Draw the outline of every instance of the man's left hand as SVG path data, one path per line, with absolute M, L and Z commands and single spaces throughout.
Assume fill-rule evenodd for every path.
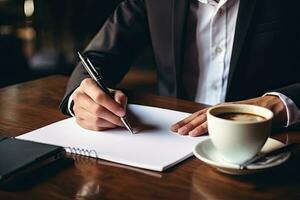
M 171 126 L 171 131 L 176 132 L 181 135 L 199 136 L 204 134 L 207 133 L 207 121 L 206 112 L 208 108 L 205 108 L 194 113 L 188 117 L 182 120 Z M 274 113 L 274 123 L 278 125 L 285 125 L 287 120 L 287 112 L 285 106 L 278 96 L 268 95 L 267 96 L 259 97 L 251 99 L 235 102 L 229 102 L 232 104 L 238 103 L 243 104 L 247 104 L 261 106 L 266 108 L 270 110 Z

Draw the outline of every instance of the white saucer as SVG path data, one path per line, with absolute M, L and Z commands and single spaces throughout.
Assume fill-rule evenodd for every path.
M 257 173 L 279 165 L 285 162 L 290 157 L 290 153 L 284 153 L 276 156 L 270 157 L 263 161 L 248 166 L 244 169 L 240 169 L 240 165 L 229 163 L 224 161 L 222 157 L 217 151 L 212 143 L 210 138 L 201 142 L 196 145 L 193 152 L 196 157 L 202 161 L 210 165 L 218 170 L 227 174 L 239 175 L 243 175 L 248 174 Z M 268 138 L 260 153 L 264 153 L 280 147 L 284 145 L 283 143 L 272 138 Z

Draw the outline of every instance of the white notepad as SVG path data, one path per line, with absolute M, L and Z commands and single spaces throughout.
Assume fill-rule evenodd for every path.
M 77 125 L 74 118 L 66 119 L 17 137 L 17 138 L 55 145 L 65 147 L 67 151 L 72 151 L 78 154 L 94 157 L 114 162 L 136 167 L 158 171 L 162 171 L 178 163 L 191 156 L 194 145 L 208 137 L 196 137 L 182 136 L 175 134 L 170 131 L 170 126 L 174 123 L 188 116 L 190 114 L 166 109 L 131 104 L 127 108 L 144 123 L 153 128 L 142 130 L 136 134 L 132 135 L 125 129 L 120 129 L 108 130 L 100 132 L 92 131 L 84 129 Z

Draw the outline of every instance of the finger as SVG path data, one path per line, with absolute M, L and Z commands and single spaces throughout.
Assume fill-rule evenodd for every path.
M 84 112 L 84 110 L 88 112 L 91 115 L 98 118 L 101 118 L 118 126 L 119 126 L 123 127 L 124 125 L 120 119 L 121 118 L 112 113 L 108 110 L 102 106 L 97 104 L 88 96 L 84 93 L 79 93 L 74 96 L 74 104 L 73 109 L 76 117 L 77 116 Z
M 285 104 L 282 101 L 279 97 L 275 96 L 269 96 L 268 101 L 269 102 L 267 102 L 269 106 L 268 107 L 264 106 L 269 109 L 273 112 L 274 116 L 274 121 L 276 124 L 285 125 L 287 124 L 287 120 L 288 120 L 287 116 L 287 112 Z
M 78 125 L 85 129 L 96 131 L 101 131 L 114 128 L 117 127 L 113 124 L 111 124 L 104 127 L 100 126 L 98 126 L 95 124 L 90 123 L 86 120 L 78 117 L 76 117 L 76 121 Z
M 200 125 L 196 127 L 191 131 L 188 133 L 189 135 L 194 137 L 202 135 L 208 132 L 208 125 L 206 120 L 205 122 Z
M 127 98 L 125 94 L 121 91 L 117 90 L 116 92 L 115 90 L 114 98 L 115 96 L 115 101 L 121 105 L 125 112 L 126 112 L 127 102 Z
M 206 112 L 207 109 L 203 109 L 194 113 L 188 117 L 176 123 L 171 126 L 171 131 L 176 132 L 178 132 L 178 128 L 179 129 L 183 126 L 191 121 L 199 115 L 201 115 L 201 114 Z
M 83 108 L 79 107 L 75 107 L 77 108 L 73 111 L 76 112 L 76 117 L 77 117 L 86 121 L 86 124 L 103 128 L 110 128 L 117 127 L 118 125 L 104 119 L 93 115 L 88 112 L 88 111 Z
M 80 87 L 82 87 L 83 91 L 89 96 L 93 99 L 94 102 L 104 107 L 108 110 L 117 115 L 120 117 L 124 116 L 125 114 L 125 112 L 121 105 L 114 101 L 109 95 L 102 91 L 99 87 L 92 79 L 88 78 L 83 80 Z
M 178 129 L 178 133 L 182 135 L 190 134 L 188 133 L 193 130 L 196 127 L 204 123 L 205 121 L 206 123 L 206 113 L 203 113 L 201 114 L 186 124 L 180 128 Z
M 94 102 L 87 94 L 80 91 L 74 93 L 74 106 L 73 108 L 75 111 L 76 107 L 82 107 L 93 115 L 99 117 L 108 121 L 118 126 L 124 126 L 119 117 L 117 116 L 113 113 L 102 106 Z
M 85 93 L 83 91 L 79 90 L 80 91 L 76 91 L 73 96 L 74 106 L 73 105 L 74 112 L 76 115 L 75 109 L 81 107 L 90 112 L 91 114 L 95 109 L 97 104 Z

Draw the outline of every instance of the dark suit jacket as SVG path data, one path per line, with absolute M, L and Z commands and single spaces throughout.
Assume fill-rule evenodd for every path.
M 300 49 L 299 14 L 298 9 L 300 4 L 298 0 L 292 0 L 287 2 L 280 0 L 240 0 L 240 4 L 237 21 L 227 89 L 226 101 L 234 101 L 259 96 L 269 91 L 278 91 L 291 98 L 300 109 Z M 152 45 L 157 66 L 158 82 L 158 89 L 160 94 L 174 97 L 183 98 L 181 84 L 181 72 L 185 69 L 182 67 L 183 47 L 186 21 L 189 8 L 189 0 L 128 0 L 123 2 L 118 6 L 113 14 L 107 21 L 86 49 L 84 53 L 98 66 L 102 66 L 101 70 L 107 83 L 112 86 L 118 83 L 128 70 L 132 59 L 141 48 L 148 44 Z M 70 79 L 65 96 L 61 105 L 62 112 L 67 113 L 67 100 L 72 91 L 77 87 L 84 78 L 88 77 L 83 67 L 79 64 L 74 71 Z

